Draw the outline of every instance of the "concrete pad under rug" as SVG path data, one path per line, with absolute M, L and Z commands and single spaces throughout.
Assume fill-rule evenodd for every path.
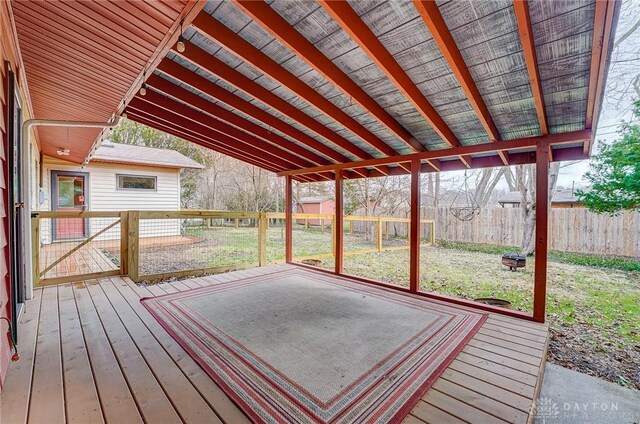
M 142 303 L 164 327 L 243 410 L 255 422 L 383 422 L 398 421 L 406 415 L 482 325 L 488 315 L 454 305 L 301 268 L 253 277 L 159 297 L 141 299 Z

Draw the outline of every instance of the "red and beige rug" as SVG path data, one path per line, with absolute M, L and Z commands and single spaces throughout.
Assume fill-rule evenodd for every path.
M 452 305 L 300 268 L 142 300 L 145 306 L 164 327 L 243 410 L 255 422 L 318 422 L 322 423 L 363 422 L 394 422 L 403 418 L 482 325 L 487 315 Z

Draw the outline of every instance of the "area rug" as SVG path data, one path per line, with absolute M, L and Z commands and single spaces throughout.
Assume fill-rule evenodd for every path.
M 406 415 L 471 338 L 486 319 L 486 314 L 442 302 L 424 299 L 397 291 L 301 268 L 282 271 L 163 296 L 141 299 L 144 305 L 160 323 L 185 349 L 254 422 L 315 422 L 322 423 L 379 422 L 384 423 L 398 421 Z

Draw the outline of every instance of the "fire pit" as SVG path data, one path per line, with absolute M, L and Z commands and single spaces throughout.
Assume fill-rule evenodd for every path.
M 511 309 L 511 302 L 506 300 L 494 298 L 475 298 L 474 301 L 488 305 L 502 307 L 502 308 Z
M 509 267 L 510 270 L 515 272 L 519 268 L 524 268 L 526 264 L 526 257 L 515 253 L 507 253 L 502 256 L 502 265 Z

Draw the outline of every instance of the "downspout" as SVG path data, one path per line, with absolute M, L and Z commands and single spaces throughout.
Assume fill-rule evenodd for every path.
M 27 299 L 33 298 L 32 259 L 32 253 L 31 222 L 31 183 L 30 179 L 31 175 L 31 131 L 32 127 L 41 126 L 46 126 L 76 128 L 96 128 L 109 129 L 113 128 L 119 124 L 121 117 L 117 116 L 109 122 L 94 122 L 35 119 L 26 120 L 22 126 L 22 142 L 23 152 L 22 165 L 23 195 L 23 227 L 24 261 L 25 295 Z

